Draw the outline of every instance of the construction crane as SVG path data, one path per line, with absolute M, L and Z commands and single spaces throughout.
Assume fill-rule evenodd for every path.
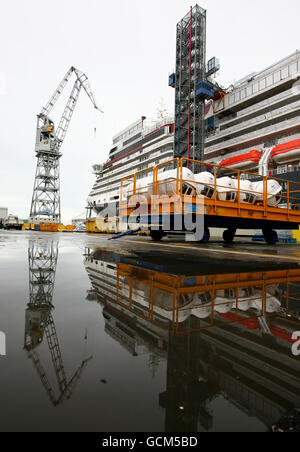
M 54 307 L 52 302 L 55 279 L 55 275 L 58 256 L 58 242 L 42 243 L 35 241 L 30 241 L 30 245 L 28 249 L 30 300 L 27 306 L 25 318 L 25 329 L 24 348 L 28 353 L 28 358 L 31 359 L 50 400 L 54 406 L 57 406 L 67 399 L 71 397 L 80 378 L 85 367 L 92 357 L 84 360 L 69 381 L 67 379 L 58 338 L 52 313 Z M 43 341 L 44 335 L 46 337 L 57 381 L 59 392 L 57 397 L 51 385 L 37 352 L 37 348 Z
M 99 108 L 90 87 L 88 78 L 85 74 L 74 67 L 71 67 L 64 77 L 47 104 L 37 116 L 37 125 L 35 149 L 37 160 L 37 164 L 30 214 L 30 222 L 50 222 L 60 224 L 61 220 L 60 189 L 60 179 L 59 162 L 61 155 L 61 148 L 63 143 L 82 88 L 83 88 L 91 101 L 95 109 L 103 113 Z M 51 112 L 73 73 L 76 77 L 72 90 L 56 130 L 53 120 L 49 116 Z

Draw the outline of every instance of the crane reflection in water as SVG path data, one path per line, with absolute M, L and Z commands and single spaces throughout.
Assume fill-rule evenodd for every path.
M 28 358 L 32 360 L 33 364 L 50 400 L 54 406 L 58 406 L 67 399 L 71 397 L 84 369 L 92 357 L 82 361 L 82 362 L 72 377 L 68 380 L 66 374 L 53 314 L 54 307 L 53 302 L 53 295 L 55 283 L 55 276 L 59 250 L 58 245 L 58 241 L 49 241 L 33 240 L 29 242 L 28 254 L 29 270 L 29 302 L 25 314 L 25 327 L 24 348 L 28 354 Z M 58 389 L 58 394 L 53 389 L 39 355 L 39 347 L 44 340 L 45 335 L 56 377 Z

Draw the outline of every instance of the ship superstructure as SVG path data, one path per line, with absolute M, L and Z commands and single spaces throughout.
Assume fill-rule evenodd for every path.
M 112 231 L 119 230 L 115 220 L 118 214 L 121 182 L 122 178 L 126 177 L 135 172 L 143 170 L 146 177 L 147 175 L 147 169 L 153 166 L 167 161 L 173 158 L 174 150 L 174 125 L 173 118 L 167 116 L 156 121 L 148 121 L 144 117 L 130 125 L 124 130 L 113 137 L 112 149 L 110 150 L 108 159 L 104 164 L 94 165 L 93 169 L 96 176 L 96 181 L 88 198 L 88 217 L 96 216 L 100 219 L 110 218 Z
M 227 89 L 216 88 L 213 99 L 206 101 L 205 114 L 205 144 L 204 161 L 211 163 L 220 164 L 225 167 L 256 172 L 267 175 L 276 175 L 281 178 L 299 182 L 300 156 L 300 52 L 296 51 L 292 54 L 258 73 L 253 73 L 245 77 Z M 99 217 L 106 218 L 106 226 L 98 221 L 97 232 L 118 232 L 120 228 L 117 220 L 118 215 L 121 180 L 136 172 L 143 171 L 138 177 L 148 177 L 147 169 L 178 156 L 174 132 L 176 117 L 167 117 L 154 124 L 147 123 L 144 117 L 129 126 L 113 138 L 113 146 L 109 154 L 109 159 L 102 165 L 94 165 L 96 181 L 88 199 L 88 218 Z
M 258 73 L 250 74 L 234 84 L 227 92 L 216 92 L 214 99 L 207 103 L 206 110 L 206 130 L 205 159 L 211 162 L 218 163 L 241 169 L 251 168 L 256 170 L 263 155 L 268 149 L 273 149 L 284 143 L 292 143 L 300 139 L 300 51 L 296 52 Z M 297 152 L 290 153 L 285 160 L 285 165 L 281 165 L 281 160 L 271 155 L 268 161 L 268 169 L 277 174 L 283 174 L 293 169 L 287 169 L 286 163 L 296 166 L 297 171 L 300 160 L 300 145 Z

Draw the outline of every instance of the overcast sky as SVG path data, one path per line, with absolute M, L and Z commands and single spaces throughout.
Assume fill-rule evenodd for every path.
M 70 66 L 74 65 L 87 74 L 98 103 L 105 113 L 102 117 L 96 115 L 86 95 L 82 92 L 62 149 L 61 170 L 61 188 L 63 221 L 67 222 L 84 211 L 85 202 L 94 180 L 91 170 L 91 164 L 101 163 L 107 158 L 112 136 L 143 115 L 155 118 L 161 98 L 172 114 L 175 91 L 168 87 L 168 75 L 175 67 L 175 49 L 176 23 L 186 14 L 193 3 L 189 0 L 104 0 L 52 0 L 46 3 L 39 0 L 0 0 L 0 150 L 1 154 L 0 175 L 0 206 L 9 207 L 9 211 L 27 219 L 29 214 L 36 162 L 34 151 L 34 144 L 36 129 L 36 115 L 46 103 L 54 90 Z M 207 58 L 218 56 L 222 62 L 218 81 L 226 86 L 250 73 L 261 70 L 280 59 L 294 52 L 300 45 L 300 33 L 299 28 L 300 0 L 251 0 L 204 0 L 198 4 L 207 10 Z M 58 119 L 71 88 L 71 82 L 53 117 Z M 94 136 L 94 126 L 98 130 Z

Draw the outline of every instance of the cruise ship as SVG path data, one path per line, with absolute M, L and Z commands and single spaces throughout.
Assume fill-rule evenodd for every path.
M 249 170 L 266 175 L 275 175 L 283 179 L 300 181 L 300 51 L 297 51 L 260 72 L 250 74 L 237 82 L 227 90 L 217 89 L 213 99 L 206 102 L 205 117 L 205 161 L 234 169 Z M 174 117 L 166 117 L 159 122 L 152 125 L 143 117 L 113 137 L 113 142 L 107 162 L 93 167 L 96 180 L 88 199 L 88 219 L 87 223 L 89 232 L 117 232 L 121 230 L 118 218 L 118 213 L 121 179 L 139 171 L 144 171 L 140 177 L 147 176 L 147 169 L 178 156 L 174 144 Z
M 118 221 L 118 212 L 121 183 L 122 178 L 128 177 L 138 171 L 143 171 L 142 175 L 147 176 L 147 168 L 163 163 L 173 158 L 174 154 L 174 122 L 173 118 L 166 116 L 157 121 L 148 120 L 143 116 L 142 118 L 130 125 L 124 130 L 113 137 L 112 147 L 109 153 L 109 158 L 104 164 L 94 165 L 93 169 L 96 177 L 96 181 L 88 198 L 88 219 L 87 224 L 93 230 L 89 232 L 117 232 L 122 229 Z

